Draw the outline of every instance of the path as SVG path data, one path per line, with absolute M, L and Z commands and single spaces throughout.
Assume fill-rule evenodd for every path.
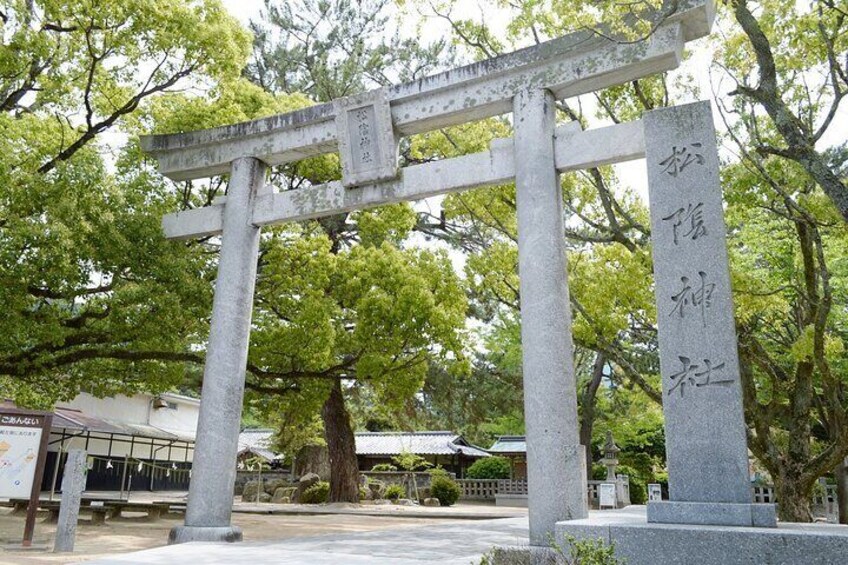
M 207 565 L 242 563 L 257 565 L 285 563 L 293 565 L 381 564 L 394 565 L 420 565 L 424 563 L 438 563 L 442 565 L 467 565 L 479 562 L 481 556 L 497 545 L 519 545 L 527 541 L 527 521 L 525 517 L 457 523 L 448 525 L 413 527 L 351 534 L 334 534 L 277 541 L 244 542 L 236 544 L 197 542 L 153 549 L 92 561 L 91 565 L 160 565 L 192 562 Z

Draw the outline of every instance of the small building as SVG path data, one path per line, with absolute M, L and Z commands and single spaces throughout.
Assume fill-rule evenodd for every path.
M 355 434 L 357 459 L 359 470 L 370 471 L 375 465 L 383 463 L 393 464 L 392 458 L 404 453 L 411 453 L 421 456 L 434 466 L 439 466 L 454 474 L 459 478 L 463 478 L 468 467 L 481 457 L 490 457 L 486 451 L 470 444 L 459 434 L 449 431 L 422 431 L 420 432 L 359 432 Z
M 495 442 L 487 451 L 492 455 L 508 458 L 511 463 L 511 479 L 516 480 L 527 480 L 526 451 L 526 441 L 525 436 L 499 436 Z
M 251 470 L 257 459 L 266 465 L 272 468 L 278 468 L 282 463 L 283 455 L 274 451 L 272 446 L 274 430 L 267 428 L 246 428 L 239 434 L 238 443 L 239 450 L 237 456 L 237 466 L 239 470 Z
M 84 449 L 88 456 L 88 474 L 86 490 L 136 491 L 141 490 L 188 490 L 200 401 L 196 398 L 170 393 L 154 394 L 118 395 L 114 397 L 99 398 L 87 393 L 82 393 L 69 402 L 62 402 L 55 406 L 42 489 L 51 492 L 59 489 L 66 455 L 69 449 Z

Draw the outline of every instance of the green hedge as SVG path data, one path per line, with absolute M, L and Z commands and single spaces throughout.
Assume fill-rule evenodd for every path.
M 308 488 L 300 495 L 300 503 L 307 504 L 313 504 L 326 503 L 328 499 L 330 486 L 328 482 L 321 481 Z
M 390 484 L 385 490 L 383 494 L 383 498 L 390 500 L 397 500 L 406 497 L 406 489 L 402 485 L 396 484 Z
M 461 491 L 459 484 L 448 477 L 443 475 L 433 475 L 430 490 L 431 497 L 437 498 L 442 506 L 452 506 L 459 498 Z
M 371 470 L 373 472 L 395 472 L 399 469 L 396 466 L 388 463 L 381 463 L 373 466 Z
M 479 459 L 468 468 L 465 476 L 469 479 L 509 479 L 511 475 L 511 463 L 507 458 L 494 456 Z

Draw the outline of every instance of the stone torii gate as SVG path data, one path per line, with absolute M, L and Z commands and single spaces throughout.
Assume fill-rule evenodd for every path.
M 576 123 L 555 127 L 555 100 L 591 92 L 678 67 L 686 42 L 709 34 L 713 16 L 712 0 L 680 0 L 678 10 L 642 42 L 625 44 L 583 32 L 416 81 L 264 119 L 197 132 L 143 137 L 142 148 L 157 159 L 162 174 L 177 181 L 230 173 L 228 195 L 207 207 L 167 215 L 162 222 L 166 236 L 175 239 L 221 234 L 222 240 L 203 384 L 194 463 L 185 524 L 171 531 L 171 542 L 241 539 L 241 532 L 231 525 L 232 495 L 261 226 L 311 219 L 346 211 L 516 181 L 524 386 L 531 544 L 545 545 L 557 522 L 587 517 L 584 452 L 579 442 L 559 173 L 648 157 L 653 230 L 655 235 L 655 266 L 671 492 L 671 501 L 651 509 L 656 522 L 692 522 L 693 509 L 707 508 L 724 517 L 730 503 L 738 525 L 752 525 L 745 442 L 714 131 L 708 103 L 650 112 L 643 120 L 582 132 Z M 494 140 L 489 151 L 398 169 L 398 138 L 512 111 L 515 138 Z M 341 181 L 276 194 L 266 183 L 266 167 L 339 151 L 344 175 Z M 682 249 L 683 239 L 703 249 Z

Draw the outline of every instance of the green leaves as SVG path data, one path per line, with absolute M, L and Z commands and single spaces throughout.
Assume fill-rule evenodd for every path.
M 166 243 L 160 231 L 161 214 L 174 209 L 175 197 L 161 179 L 143 166 L 136 147 L 132 143 L 116 157 L 111 153 L 127 134 L 141 129 L 138 108 L 150 97 L 189 77 L 210 82 L 235 78 L 249 51 L 249 35 L 214 1 L 169 2 L 165 0 L 44 2 L 7 2 L 0 57 L 0 302 L 4 310 L 0 328 L 6 337 L 0 347 L 0 392 L 25 404 L 48 406 L 56 399 L 73 397 L 83 387 L 96 394 L 170 388 L 196 373 L 183 364 L 203 357 L 188 348 L 204 338 L 210 297 L 210 262 L 199 246 Z M 109 147 L 100 139 L 111 132 Z
M 457 362 L 463 358 L 463 329 L 465 321 L 465 300 L 460 283 L 445 255 L 416 249 L 402 250 L 385 241 L 378 245 L 359 245 L 334 253 L 329 239 L 325 234 L 298 230 L 281 231 L 267 242 L 257 292 L 257 304 L 250 360 L 268 373 L 284 380 L 298 380 L 298 389 L 323 388 L 325 379 L 356 379 L 372 388 L 380 401 L 398 407 L 420 388 L 431 357 Z

